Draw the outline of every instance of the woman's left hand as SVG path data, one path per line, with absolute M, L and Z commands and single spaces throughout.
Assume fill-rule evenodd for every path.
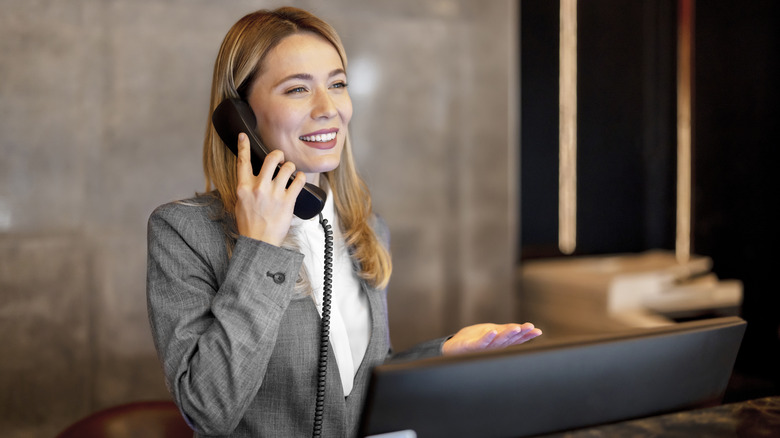
M 530 323 L 518 324 L 514 323 L 501 325 L 488 323 L 484 323 L 465 327 L 459 331 L 451 338 L 445 342 L 442 348 L 442 354 L 447 355 L 479 351 L 481 350 L 502 348 L 513 345 L 521 344 L 542 334 L 541 330 L 536 328 Z

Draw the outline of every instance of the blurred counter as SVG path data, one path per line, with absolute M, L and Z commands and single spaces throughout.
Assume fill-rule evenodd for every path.
M 645 438 L 655 437 L 676 438 L 702 437 L 707 438 L 727 438 L 746 437 L 755 438 L 780 436 L 780 396 L 759 399 L 701 409 L 686 411 L 607 425 L 554 434 L 544 435 L 544 438 L 598 438 L 602 437 Z

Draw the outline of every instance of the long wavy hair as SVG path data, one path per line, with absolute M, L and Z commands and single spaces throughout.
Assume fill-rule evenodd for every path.
M 209 115 L 226 98 L 247 98 L 255 78 L 262 74 L 264 61 L 268 53 L 286 37 L 299 32 L 312 32 L 326 39 L 337 50 L 346 71 L 347 57 L 339 36 L 330 25 L 307 11 L 290 7 L 273 10 L 262 10 L 246 15 L 233 25 L 222 42 L 214 67 Z M 358 174 L 355 166 L 349 135 L 347 135 L 339 166 L 324 174 L 330 187 L 343 236 L 353 258 L 359 263 L 360 269 L 359 275 L 372 286 L 382 288 L 389 282 L 392 267 L 389 252 L 379 241 L 371 226 L 372 210 L 370 193 L 365 183 Z M 222 204 L 221 219 L 225 225 L 229 255 L 238 235 L 235 225 L 236 190 L 237 186 L 236 157 L 224 145 L 209 120 L 206 128 L 203 155 L 206 191 L 219 197 Z

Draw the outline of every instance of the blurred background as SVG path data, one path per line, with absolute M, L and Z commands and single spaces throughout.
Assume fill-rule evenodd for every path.
M 531 313 L 523 305 L 522 266 L 562 256 L 557 246 L 558 62 L 558 2 L 543 0 L 396 0 L 277 1 L 139 0 L 0 0 L 0 341 L 6 350 L 0 359 L 0 429 L 6 437 L 49 437 L 90 412 L 129 401 L 168 398 L 148 327 L 145 296 L 146 220 L 156 206 L 203 190 L 201 155 L 214 57 L 227 29 L 247 12 L 289 4 L 311 10 L 338 29 L 349 56 L 350 91 L 355 111 L 350 130 L 358 164 L 373 193 L 375 210 L 390 224 L 395 268 L 390 287 L 390 323 L 394 347 L 401 349 L 479 321 L 507 322 Z M 778 6 L 772 1 L 719 0 L 696 5 L 693 251 L 712 260 L 712 270 L 722 279 L 737 279 L 745 289 L 739 312 L 750 325 L 738 366 L 745 397 L 775 392 L 780 365 L 778 292 L 773 273 L 778 234 L 771 208 L 779 195 L 776 173 L 778 134 Z M 573 257 L 674 249 L 676 0 L 593 0 L 579 4 L 579 121 L 578 245 Z

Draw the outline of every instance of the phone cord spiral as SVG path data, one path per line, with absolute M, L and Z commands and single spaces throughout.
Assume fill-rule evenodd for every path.
M 317 378 L 317 385 L 316 402 L 313 429 L 313 437 L 320 437 L 322 433 L 323 416 L 325 401 L 326 378 L 328 357 L 329 341 L 329 332 L 331 301 L 332 283 L 333 239 L 333 233 L 332 228 L 320 212 L 319 221 L 324 230 L 325 236 L 324 269 L 324 278 L 322 308 L 320 345 Z

